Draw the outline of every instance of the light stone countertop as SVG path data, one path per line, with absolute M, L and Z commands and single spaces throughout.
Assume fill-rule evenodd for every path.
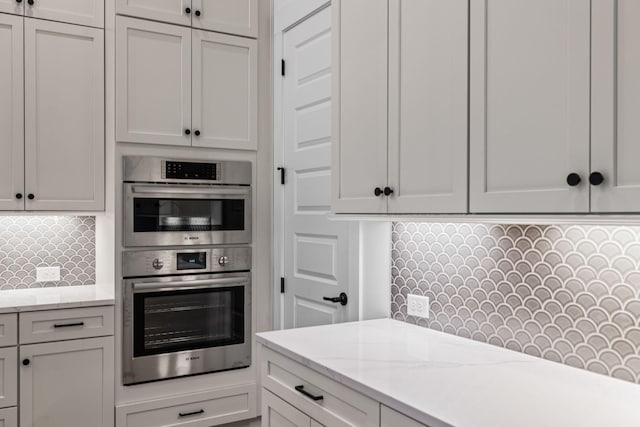
M 114 305 L 115 303 L 113 292 L 107 292 L 104 287 L 92 285 L 90 286 L 76 286 L 44 288 L 36 288 L 16 290 L 0 291 L 0 314 L 33 311 L 56 309 L 99 306 Z
M 606 427 L 640 427 L 640 385 L 634 384 L 512 351 L 389 319 L 382 319 L 317 327 L 260 333 L 256 336 L 259 343 L 431 427 Z

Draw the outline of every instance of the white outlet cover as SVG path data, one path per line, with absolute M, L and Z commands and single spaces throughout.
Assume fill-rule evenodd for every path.
M 52 267 L 36 267 L 36 282 L 51 282 L 60 280 L 60 266 L 56 266 Z
M 409 293 L 408 298 L 407 306 L 408 315 L 416 316 L 423 318 L 429 318 L 429 297 L 410 294 Z

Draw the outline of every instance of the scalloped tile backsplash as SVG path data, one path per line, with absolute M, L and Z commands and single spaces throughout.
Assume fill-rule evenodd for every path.
M 640 384 L 640 227 L 593 226 L 394 223 L 392 234 L 392 318 L 499 346 Z M 423 319 L 407 315 L 407 297 L 409 293 L 430 296 L 430 319 Z
M 48 216 L 36 217 L 20 216 L 18 217 L 0 217 L 0 291 L 7 290 L 44 287 L 95 285 L 95 217 L 85 217 L 63 216 L 58 217 Z M 42 266 L 60 266 L 60 281 L 55 282 L 36 283 L 36 268 Z

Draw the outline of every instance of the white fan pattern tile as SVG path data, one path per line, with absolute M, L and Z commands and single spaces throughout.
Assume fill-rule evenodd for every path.
M 7 290 L 45 287 L 95 285 L 95 217 L 54 217 L 50 216 L 34 217 L 0 217 L 0 290 Z M 59 266 L 61 281 L 36 283 L 36 267 Z
M 499 346 L 640 384 L 640 227 L 452 224 L 394 223 L 393 228 L 391 309 L 393 318 Z M 407 315 L 407 294 L 425 295 L 431 298 L 429 320 Z

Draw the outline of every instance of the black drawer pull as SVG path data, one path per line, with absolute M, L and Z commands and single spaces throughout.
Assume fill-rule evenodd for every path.
M 183 413 L 181 412 L 179 413 L 179 417 L 187 417 L 197 415 L 204 414 L 205 411 L 202 409 L 196 411 Z
M 307 397 L 315 401 L 318 401 L 323 400 L 323 395 L 315 396 L 305 390 L 303 385 L 297 385 L 299 386 L 295 386 L 295 390 Z
M 62 328 L 80 326 L 84 326 L 84 322 L 76 322 L 78 323 L 60 324 L 54 324 L 54 328 Z

